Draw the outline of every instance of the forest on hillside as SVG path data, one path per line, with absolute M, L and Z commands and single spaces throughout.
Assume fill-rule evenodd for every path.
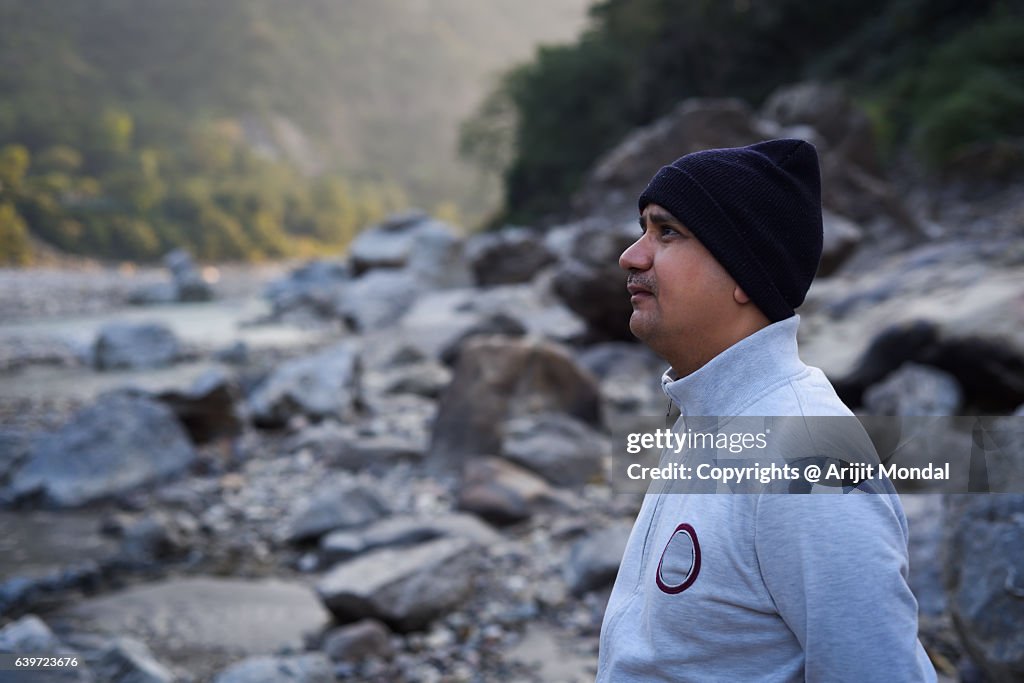
M 463 155 L 488 172 L 503 176 L 504 210 L 494 221 L 532 223 L 563 211 L 592 163 L 634 128 L 652 122 L 686 97 L 739 97 L 757 106 L 777 87 L 812 78 L 844 85 L 871 117 L 876 137 L 890 159 L 905 152 L 932 171 L 947 169 L 968 154 L 986 149 L 1000 174 L 1024 168 L 1024 3 L 1019 0 L 833 0 L 825 3 L 808 0 L 779 0 L 775 2 L 679 0 L 602 0 L 591 7 L 589 28 L 576 44 L 543 48 L 535 59 L 510 70 L 463 125 L 460 144 Z
M 482 4 L 469 0 L 304 0 L 287 4 L 273 0 L 177 0 L 88 0 L 81 2 L 0 0 L 0 264 L 29 262 L 35 243 L 106 259 L 152 260 L 174 246 L 184 246 L 208 260 L 242 260 L 311 254 L 342 247 L 356 231 L 390 211 L 413 204 L 450 217 L 479 214 L 495 201 L 496 185 L 482 185 L 476 172 L 456 156 L 457 122 L 469 114 L 499 68 L 529 55 L 536 43 L 565 40 L 576 34 L 583 20 L 585 0 Z

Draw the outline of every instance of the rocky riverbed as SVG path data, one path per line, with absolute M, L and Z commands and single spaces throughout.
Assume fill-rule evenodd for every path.
M 628 339 L 629 304 L 615 259 L 636 233 L 628 192 L 663 150 L 734 144 L 789 131 L 814 137 L 827 163 L 828 264 L 800 312 L 803 357 L 826 371 L 848 403 L 862 414 L 900 416 L 977 414 L 1010 416 L 1024 401 L 1024 260 L 1020 214 L 1004 194 L 974 236 L 975 213 L 890 184 L 846 154 L 858 144 L 819 135 L 813 99 L 798 89 L 754 113 L 733 102 L 691 101 L 650 129 L 638 131 L 600 163 L 578 201 L 595 212 L 543 232 L 515 228 L 471 237 L 417 212 L 394 216 L 360 235 L 344 258 L 285 267 L 202 270 L 177 253 L 162 270 L 0 271 L 0 520 L 0 652 L 77 653 L 84 664 L 77 671 L 22 680 L 137 681 L 592 681 L 604 607 L 640 497 L 613 491 L 608 474 L 613 432 L 641 417 L 664 415 L 660 360 Z M 905 495 L 911 542 L 910 582 L 921 607 L 921 639 L 944 681 L 1014 680 L 1024 668 L 1020 576 L 1024 576 L 1024 496 Z M 854 122 L 827 128 L 838 137 L 863 134 Z

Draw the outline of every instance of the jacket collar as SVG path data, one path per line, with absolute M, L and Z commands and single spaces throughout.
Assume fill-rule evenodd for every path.
M 670 369 L 663 374 L 662 388 L 684 416 L 728 416 L 735 415 L 774 386 L 807 370 L 807 366 L 798 357 L 797 334 L 800 318 L 798 314 L 767 326 L 727 348 L 699 369 L 677 380 Z

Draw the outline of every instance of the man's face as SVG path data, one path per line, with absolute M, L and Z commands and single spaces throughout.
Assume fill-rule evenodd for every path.
M 646 206 L 640 218 L 642 235 L 620 255 L 619 265 L 629 273 L 628 284 L 633 310 L 629 325 L 632 333 L 664 357 L 698 355 L 717 337 L 727 316 L 734 314 L 736 282 L 702 244 L 670 212 L 655 204 Z

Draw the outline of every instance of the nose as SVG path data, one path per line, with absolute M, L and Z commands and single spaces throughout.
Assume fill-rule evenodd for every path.
M 651 260 L 652 256 L 651 251 L 644 236 L 642 236 L 623 251 L 619 258 L 619 265 L 623 270 L 630 271 L 647 271 L 651 266 Z

